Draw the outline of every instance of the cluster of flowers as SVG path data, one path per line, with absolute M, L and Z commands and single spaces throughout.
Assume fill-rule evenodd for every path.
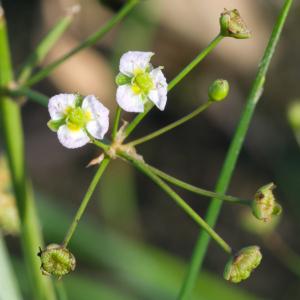
M 49 128 L 57 133 L 60 143 L 67 148 L 75 148 L 82 147 L 93 139 L 103 139 L 109 127 L 109 111 L 94 95 L 90 95 L 83 97 L 77 94 L 59 94 L 50 98 L 48 106 L 51 119 L 48 123 Z M 150 101 L 154 103 L 160 110 L 164 110 L 167 100 L 167 84 L 166 79 L 162 71 L 162 67 L 154 68 L 150 62 L 150 58 L 155 54 L 151 52 L 129 51 L 121 57 L 119 68 L 120 72 L 115 79 L 118 86 L 116 96 L 117 102 L 122 109 L 128 112 L 143 112 L 146 102 Z

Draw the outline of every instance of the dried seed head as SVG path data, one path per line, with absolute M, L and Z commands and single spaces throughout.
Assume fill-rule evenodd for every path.
M 227 37 L 232 37 L 238 39 L 246 39 L 251 37 L 251 33 L 247 26 L 241 17 L 238 10 L 237 9 L 231 10 L 227 10 L 225 9 L 223 13 L 221 15 L 219 20 L 220 22 L 220 32 L 222 36 Z
M 262 257 L 259 246 L 250 246 L 241 249 L 236 255 L 229 260 L 225 267 L 224 274 L 224 278 L 229 281 L 235 283 L 239 283 L 239 282 L 248 278 L 253 270 L 260 264 Z
M 44 275 L 52 275 L 60 277 L 69 273 L 74 270 L 76 265 L 76 261 L 74 256 L 69 250 L 62 246 L 57 244 L 49 244 L 43 251 L 41 248 L 38 254 L 41 260 L 41 270 Z
M 262 220 L 266 222 L 271 220 L 272 216 L 276 216 L 280 214 L 282 210 L 281 206 L 275 201 L 275 196 L 274 198 L 273 190 L 276 186 L 275 187 L 274 183 L 270 183 L 266 185 L 265 185 L 258 190 L 255 195 L 252 204 L 252 210 L 253 214 L 257 219 Z

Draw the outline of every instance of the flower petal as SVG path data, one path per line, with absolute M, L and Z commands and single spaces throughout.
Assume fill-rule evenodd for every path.
M 118 87 L 116 97 L 117 102 L 122 109 L 128 112 L 143 112 L 144 110 L 144 104 L 140 94 L 139 96 L 133 92 L 131 86 L 129 85 L 123 85 Z
M 67 125 L 62 125 L 58 130 L 57 134 L 59 140 L 61 144 L 67 148 L 72 149 L 84 146 L 86 144 L 90 141 L 89 137 L 83 129 L 75 130 L 70 130 Z
M 150 91 L 148 95 L 149 99 L 161 110 L 164 110 L 166 105 L 167 99 L 167 89 L 168 85 L 166 81 L 166 79 L 160 68 L 156 68 L 150 72 L 150 74 L 154 82 L 155 88 Z
M 48 109 L 52 120 L 58 120 L 64 118 L 66 113 L 67 108 L 71 107 L 75 107 L 75 103 L 76 95 L 74 94 L 59 94 L 50 98 L 48 104 Z
M 134 71 L 138 69 L 144 70 L 149 66 L 151 66 L 149 62 L 151 58 L 154 54 L 155 53 L 151 52 L 131 51 L 128 52 L 124 54 L 123 54 L 120 60 L 120 64 L 119 66 L 120 72 L 126 75 L 131 77 L 134 75 Z
M 89 133 L 94 137 L 98 139 L 103 139 L 103 138 L 109 127 L 109 111 L 95 96 L 91 95 L 84 97 L 84 99 L 82 105 L 83 110 L 89 112 L 91 115 L 92 120 L 88 122 L 86 126 Z

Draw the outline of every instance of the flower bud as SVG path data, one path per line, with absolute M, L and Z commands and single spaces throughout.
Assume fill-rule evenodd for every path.
M 208 92 L 209 100 L 212 101 L 220 101 L 224 100 L 227 96 L 229 92 L 229 85 L 227 80 L 221 79 L 216 79 L 210 86 Z
M 41 248 L 38 254 L 41 260 L 41 270 L 43 275 L 53 275 L 59 277 L 65 275 L 74 270 L 76 265 L 76 261 L 74 256 L 69 250 L 62 246 L 57 244 L 49 244 L 43 251 Z
M 220 22 L 220 32 L 222 36 L 227 37 L 232 37 L 238 39 L 246 39 L 251 37 L 251 34 L 245 23 L 241 17 L 238 10 L 237 9 L 231 10 L 227 10 L 225 9 L 223 13 L 221 15 L 219 20 Z
M 274 198 L 273 190 L 276 186 L 272 183 L 269 183 L 258 190 L 255 195 L 252 204 L 252 212 L 255 217 L 260 220 L 262 220 L 266 222 L 271 220 L 272 216 L 276 216 L 280 214 L 282 210 L 281 206 L 275 201 L 275 196 Z
M 289 105 L 287 113 L 287 117 L 290 124 L 292 128 L 296 130 L 300 130 L 300 100 L 296 100 Z
M 244 248 L 243 248 L 233 257 L 229 260 L 225 267 L 224 274 L 224 278 L 229 281 L 235 283 L 239 283 L 239 282 L 248 278 L 253 270 L 260 264 L 262 257 L 259 246 L 249 246 Z

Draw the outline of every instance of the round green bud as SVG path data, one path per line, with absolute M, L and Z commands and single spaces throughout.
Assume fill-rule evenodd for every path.
M 229 92 L 229 84 L 227 80 L 221 79 L 216 79 L 210 86 L 208 92 L 208 94 L 210 101 L 220 101 L 224 100 L 227 96 Z
M 251 37 L 251 34 L 245 23 L 241 17 L 238 10 L 237 9 L 231 10 L 227 10 L 225 9 L 223 13 L 221 15 L 219 20 L 220 24 L 220 32 L 222 36 L 227 37 L 232 37 L 238 39 L 246 39 Z
M 69 273 L 74 270 L 76 265 L 76 261 L 74 256 L 69 250 L 62 246 L 57 244 L 49 244 L 44 250 L 40 249 L 39 255 L 41 262 L 41 268 L 42 274 L 47 275 L 52 275 L 60 277 Z
M 243 280 L 247 279 L 255 268 L 257 268 L 261 261 L 262 255 L 258 246 L 249 246 L 244 248 L 243 248 L 235 255 L 229 260 L 225 267 L 224 274 L 224 278 L 229 281 L 234 283 L 238 283 Z
M 296 130 L 300 130 L 300 100 L 293 101 L 295 102 L 290 103 L 288 108 L 287 115 L 288 120 L 292 128 Z
M 265 185 L 259 189 L 258 190 L 255 194 L 254 199 L 252 203 L 252 212 L 255 217 L 260 220 L 262 220 L 266 222 L 271 220 L 272 216 L 276 216 L 280 215 L 282 210 L 281 206 L 277 203 L 274 196 L 273 191 L 275 187 L 274 183 L 270 183 L 266 185 Z

